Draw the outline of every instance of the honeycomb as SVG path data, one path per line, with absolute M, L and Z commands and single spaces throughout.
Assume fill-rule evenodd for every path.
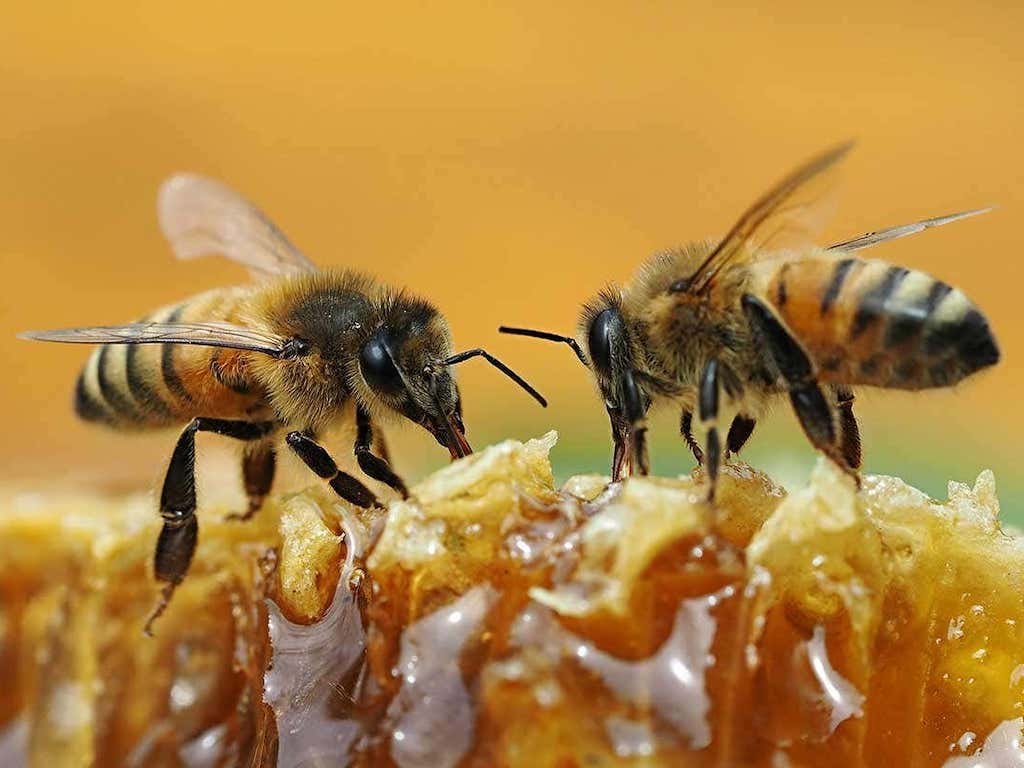
M 350 508 L 320 487 L 272 499 L 248 525 L 221 520 L 228 510 L 204 510 L 199 550 L 190 573 L 149 639 L 140 631 L 157 593 L 148 564 L 159 521 L 145 498 L 3 493 L 0 521 L 0 764 L 50 766 L 515 766 L 948 766 L 955 768 L 1024 765 L 1021 730 L 1024 718 L 1024 539 L 1000 528 L 993 476 L 984 471 L 972 487 L 951 482 L 948 501 L 937 501 L 892 477 L 865 477 L 862 490 L 823 460 L 803 488 L 788 492 L 742 462 L 725 466 L 716 508 L 706 505 L 703 477 L 635 478 L 610 486 L 603 477 L 578 476 L 556 489 L 548 459 L 554 433 L 535 441 L 502 443 L 435 472 L 385 512 Z

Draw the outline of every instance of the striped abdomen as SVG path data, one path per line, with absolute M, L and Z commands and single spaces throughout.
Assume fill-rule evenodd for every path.
M 208 347 L 164 344 L 108 344 L 95 349 L 78 377 L 74 399 L 75 411 L 80 418 L 120 428 L 153 428 L 180 424 L 196 416 L 243 418 L 260 409 L 263 399 L 246 374 L 246 353 Z M 235 289 L 224 289 L 201 294 L 180 304 L 157 311 L 139 322 L 233 321 L 245 292 Z
M 960 291 L 919 271 L 875 261 L 824 255 L 778 264 L 761 280 L 762 292 L 817 364 L 822 382 L 910 389 L 950 386 L 980 369 L 998 362 L 999 351 L 983 313 Z

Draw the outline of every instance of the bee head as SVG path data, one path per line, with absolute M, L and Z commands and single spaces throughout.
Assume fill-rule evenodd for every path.
M 595 311 L 589 310 L 584 313 L 583 327 L 592 370 L 612 421 L 634 425 L 642 421 L 650 404 L 647 396 L 637 382 L 628 330 L 620 309 L 614 305 Z
M 460 393 L 450 366 L 480 355 L 504 372 L 545 405 L 544 399 L 512 371 L 481 349 L 452 354 L 451 333 L 443 316 L 429 303 L 407 293 L 393 291 L 356 272 L 316 272 L 278 283 L 261 296 L 262 305 L 253 311 L 278 335 L 293 340 L 297 353 L 254 360 L 254 374 L 268 392 L 281 421 L 315 430 L 329 427 L 353 399 L 379 419 L 399 415 L 427 429 L 456 459 L 472 452 L 465 436 Z
M 481 348 L 451 355 L 451 342 L 447 324 L 437 311 L 425 304 L 405 301 L 400 296 L 384 314 L 382 324 L 362 344 L 358 358 L 359 376 L 372 400 L 418 424 L 431 433 L 440 444 L 448 448 L 453 459 L 468 455 L 472 450 L 465 437 L 461 398 L 451 367 L 473 357 L 481 356 L 511 378 L 544 406 L 547 402 L 532 387 L 505 365 Z
M 587 347 L 593 373 L 610 421 L 614 444 L 612 478 L 619 479 L 627 463 L 631 466 L 639 466 L 641 462 L 638 433 L 645 429 L 645 420 L 651 401 L 641 382 L 636 363 L 637 351 L 617 293 L 605 290 L 596 301 L 585 305 L 580 321 L 580 333 Z
M 445 362 L 451 353 L 451 342 L 448 327 L 442 316 L 431 305 L 399 295 L 387 302 L 382 311 L 379 323 L 362 343 L 357 355 L 358 371 L 354 388 L 362 401 L 375 410 L 396 413 L 424 428 L 457 459 L 473 451 L 465 438 L 460 391 Z
M 620 294 L 611 288 L 601 293 L 597 299 L 585 305 L 579 322 L 579 339 L 538 330 L 501 326 L 499 332 L 565 343 L 573 350 L 580 361 L 592 371 L 611 423 L 615 445 L 615 458 L 613 464 L 613 478 L 618 479 L 627 460 L 633 465 L 639 462 L 637 433 L 645 428 L 644 420 L 651 403 L 650 397 L 643 387 L 637 371 L 636 342 L 625 319 Z

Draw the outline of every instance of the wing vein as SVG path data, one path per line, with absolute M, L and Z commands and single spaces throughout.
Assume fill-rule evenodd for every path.
M 253 351 L 274 356 L 281 356 L 286 348 L 287 339 L 267 332 L 219 322 L 199 323 L 175 323 L 145 322 L 114 326 L 97 326 L 27 332 L 20 334 L 20 338 L 63 343 L 106 344 L 144 344 L 151 343 L 196 345 Z

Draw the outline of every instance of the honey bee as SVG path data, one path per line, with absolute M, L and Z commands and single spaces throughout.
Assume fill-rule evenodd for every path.
M 853 411 L 855 386 L 913 390 L 950 386 L 999 360 L 1000 354 L 986 318 L 962 292 L 921 272 L 853 255 L 866 248 L 990 210 L 972 210 L 869 233 L 825 248 L 811 244 L 838 163 L 852 146 L 847 143 L 819 155 L 791 173 L 748 209 L 720 242 L 696 242 L 651 258 L 624 288 L 610 287 L 583 306 L 576 338 L 531 329 L 503 327 L 499 331 L 566 343 L 592 372 L 610 420 L 613 442 L 612 478 L 648 471 L 646 414 L 653 403 L 673 402 L 681 406 L 680 433 L 699 463 L 705 465 L 709 485 L 708 498 L 713 501 L 723 450 L 719 424 L 720 399 L 728 401 L 735 415 L 725 436 L 724 457 L 740 451 L 770 401 L 786 395 L 809 441 L 855 479 L 862 460 L 859 430 Z M 694 411 L 705 434 L 703 448 L 693 436 Z
M 323 432 L 355 413 L 355 457 L 362 472 L 406 496 L 406 485 L 392 469 L 378 422 L 397 414 L 425 428 L 455 459 L 469 454 L 459 391 L 450 367 L 477 356 L 485 358 L 546 407 L 545 399 L 518 375 L 482 348 L 453 353 L 448 323 L 429 302 L 351 271 L 319 271 L 255 206 L 219 182 L 193 175 L 177 175 L 164 182 L 158 197 L 158 220 L 177 257 L 186 259 L 217 252 L 245 266 L 262 281 L 254 285 L 213 290 L 159 310 L 133 324 L 24 333 L 22 337 L 47 341 L 98 344 L 78 377 L 73 407 L 80 418 L 122 430 L 166 427 L 187 423 L 175 446 L 163 485 L 158 508 L 164 522 L 155 548 L 155 575 L 164 585 L 159 603 L 145 626 L 147 634 L 189 568 L 198 539 L 194 469 L 196 432 L 211 432 L 245 442 L 242 467 L 249 508 L 238 519 L 254 515 L 271 487 L 275 470 L 275 445 L 280 432 L 293 452 L 346 501 L 364 508 L 380 502 L 358 478 L 342 470 L 316 439 Z

